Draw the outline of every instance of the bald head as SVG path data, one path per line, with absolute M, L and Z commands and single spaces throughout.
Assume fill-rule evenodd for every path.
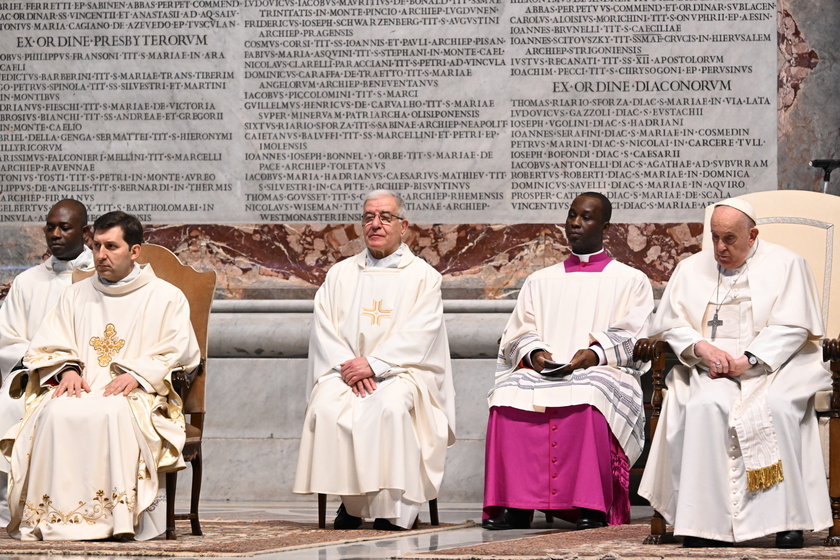
M 79 201 L 74 199 L 63 199 L 55 204 L 51 209 L 50 213 L 60 209 L 66 209 L 78 216 L 81 221 L 83 227 L 88 224 L 88 213 L 85 205 Z
M 55 204 L 48 214 L 44 229 L 45 237 L 48 247 L 53 256 L 60 260 L 73 260 L 81 254 L 84 248 L 85 234 L 88 229 L 87 225 L 88 217 L 86 207 L 81 202 L 71 199 L 64 199 Z
M 723 267 L 729 269 L 735 269 L 744 264 L 749 253 L 757 238 L 758 230 L 751 218 L 738 209 L 728 206 L 717 206 L 713 212 L 710 224 L 715 260 Z

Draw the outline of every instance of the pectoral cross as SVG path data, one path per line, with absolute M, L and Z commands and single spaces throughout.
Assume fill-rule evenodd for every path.
M 723 321 L 718 318 L 717 310 L 712 319 L 707 321 L 707 325 L 712 328 L 711 333 L 711 339 L 715 341 L 717 327 L 722 325 Z

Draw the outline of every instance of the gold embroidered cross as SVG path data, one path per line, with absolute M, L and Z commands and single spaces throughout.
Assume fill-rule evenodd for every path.
M 122 349 L 125 344 L 125 340 L 116 338 L 116 330 L 114 325 L 110 323 L 106 325 L 105 334 L 104 338 L 96 337 L 92 337 L 88 343 L 94 348 L 98 355 L 98 362 L 101 367 L 105 367 L 112 361 L 113 357 Z
M 383 308 L 383 300 L 373 300 L 371 308 L 362 308 L 361 317 L 370 317 L 371 325 L 376 324 L 377 326 L 381 326 L 381 319 L 390 319 L 392 310 Z

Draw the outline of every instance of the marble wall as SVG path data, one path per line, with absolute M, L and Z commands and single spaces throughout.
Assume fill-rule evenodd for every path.
M 821 190 L 822 173 L 808 166 L 811 159 L 840 159 L 840 106 L 837 102 L 837 95 L 840 90 L 840 66 L 836 63 L 840 57 L 840 44 L 837 40 L 837 31 L 840 27 L 840 3 L 830 0 L 777 0 L 779 55 L 778 138 L 779 189 Z M 835 176 L 830 192 L 840 195 L 840 177 Z
M 364 246 L 360 225 L 271 225 L 256 226 L 188 225 L 147 227 L 147 241 L 169 247 L 184 261 L 202 270 L 215 269 L 218 274 L 218 299 L 311 299 L 331 265 L 360 251 Z M 534 271 L 565 259 L 570 251 L 561 224 L 490 225 L 486 224 L 435 225 L 412 225 L 406 240 L 413 251 L 435 267 L 443 276 L 444 299 L 497 299 L 514 297 L 524 278 Z M 668 223 L 614 224 L 607 234 L 606 247 L 613 257 L 648 273 L 657 291 L 661 291 L 675 265 L 682 259 L 699 250 L 702 237 L 702 224 Z M 11 261 L 25 266 L 38 261 L 45 255 L 44 243 L 39 228 L 32 226 L 19 231 L 1 248 Z M 2 271 L 8 276 L 16 275 L 18 267 Z
M 151 228 L 148 239 L 169 247 L 199 268 L 215 268 L 219 273 L 219 297 L 242 299 L 307 298 L 312 296 L 332 264 L 363 249 L 361 227 L 356 225 L 265 225 L 261 226 L 172 226 Z M 443 290 L 445 299 L 494 299 L 510 297 L 527 275 L 538 269 L 565 259 L 570 251 L 562 227 L 552 224 L 496 225 L 463 224 L 413 226 L 406 239 L 411 249 L 435 267 L 444 277 Z M 616 224 L 607 235 L 607 247 L 615 258 L 646 271 L 659 289 L 663 286 L 678 261 L 699 249 L 702 229 L 700 224 Z
M 284 224 L 224 225 L 197 224 L 149 226 L 148 240 L 171 248 L 185 261 L 200 269 L 215 268 L 219 274 L 218 298 L 231 299 L 304 299 L 312 296 L 333 263 L 362 249 L 360 225 Z M 807 166 L 812 158 L 840 158 L 840 105 L 836 101 L 840 85 L 840 43 L 835 39 L 840 25 L 840 4 L 832 0 L 778 0 L 778 91 L 779 189 L 820 190 L 822 173 Z M 524 278 L 533 271 L 564 259 L 569 249 L 561 227 L 554 223 L 513 225 L 473 224 L 414 225 L 409 232 L 408 245 L 443 274 L 445 299 L 493 299 L 514 297 Z M 660 223 L 616 223 L 607 238 L 607 249 L 617 258 L 648 273 L 659 294 L 677 262 L 700 249 L 701 223 L 669 223 L 665 214 Z M 38 226 L 4 226 L 0 228 L 0 297 L 4 296 L 14 275 L 43 258 L 45 247 Z M 840 177 L 834 178 L 832 191 L 840 195 Z M 552 221 L 562 222 L 564 216 L 557 214 Z
M 364 246 L 360 225 L 295 225 L 267 224 L 258 226 L 192 225 L 147 227 L 147 241 L 169 247 L 184 261 L 202 270 L 215 269 L 218 274 L 218 299 L 311 299 L 331 265 L 361 250 Z M 492 225 L 486 224 L 435 225 L 412 225 L 406 240 L 412 250 L 431 264 L 444 276 L 443 289 L 445 299 L 497 299 L 514 297 L 524 278 L 534 271 L 565 259 L 570 251 L 561 224 Z M 683 258 L 699 250 L 702 236 L 702 224 L 669 223 L 614 224 L 606 238 L 607 249 L 614 257 L 647 273 L 658 292 L 662 290 L 674 266 Z M 0 262 L 14 264 L 2 270 L 0 294 L 4 296 L 12 277 L 27 266 L 39 262 L 45 255 L 45 245 L 39 227 L 30 226 L 9 233 L 0 250 Z
M 268 359 L 254 360 L 230 358 L 226 359 L 211 359 L 208 364 L 208 383 L 207 406 L 213 413 L 206 416 L 206 434 L 203 444 L 204 462 L 202 498 L 208 500 L 257 501 L 314 501 L 316 496 L 296 495 L 292 492 L 306 402 L 305 385 L 298 381 L 306 373 L 306 359 Z M 486 395 L 493 382 L 494 360 L 453 360 L 454 383 L 458 400 L 458 440 L 447 452 L 444 478 L 439 497 L 442 502 L 481 502 L 483 493 L 484 465 L 484 440 L 487 418 Z M 260 387 L 259 392 L 230 392 L 231 385 L 241 387 Z M 179 485 L 181 497 L 186 496 L 189 483 L 186 477 Z M 280 394 L 283 399 L 283 406 L 276 405 Z

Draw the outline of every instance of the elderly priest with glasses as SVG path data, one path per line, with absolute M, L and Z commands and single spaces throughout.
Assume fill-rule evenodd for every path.
M 365 196 L 362 221 L 366 250 L 333 266 L 315 297 L 314 321 L 310 340 L 307 385 L 312 390 L 304 421 L 294 492 L 340 495 L 342 502 L 334 523 L 335 529 L 357 529 L 365 518 L 373 518 L 375 529 L 400 530 L 412 527 L 423 503 L 436 497 L 441 484 L 447 447 L 454 442 L 455 419 L 453 383 L 442 307 L 440 274 L 410 251 L 401 240 L 408 228 L 401 197 L 394 192 L 379 190 Z
M 682 364 L 673 368 L 666 379 L 667 393 L 639 491 L 674 527 L 674 534 L 684 536 L 685 547 L 725 546 L 775 533 L 777 548 L 803 547 L 803 530 L 821 530 L 833 524 L 813 401 L 813 394 L 831 384 L 816 342 L 823 334 L 823 322 L 815 282 L 807 262 L 797 254 L 759 238 L 754 208 L 737 197 L 717 203 L 710 224 L 713 247 L 682 261 L 672 274 L 651 328 L 670 344 Z

